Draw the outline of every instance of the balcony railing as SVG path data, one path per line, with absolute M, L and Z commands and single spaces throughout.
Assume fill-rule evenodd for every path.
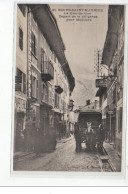
M 96 79 L 95 85 L 97 86 L 95 87 L 105 87 L 106 89 L 107 85 L 107 79 Z
M 54 69 L 52 63 L 48 61 L 44 61 L 42 65 L 42 72 L 41 73 L 42 81 L 49 81 L 54 78 Z

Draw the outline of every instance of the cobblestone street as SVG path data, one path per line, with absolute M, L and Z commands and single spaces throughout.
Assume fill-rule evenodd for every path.
M 78 153 L 75 152 L 75 140 L 73 136 L 72 139 L 69 141 L 60 145 L 58 142 L 57 148 L 54 152 L 50 153 L 46 153 L 42 154 L 38 157 L 33 156 L 33 157 L 20 161 L 14 162 L 14 170 L 18 170 L 39 171 L 75 171 L 96 172 L 100 172 L 101 170 L 100 158 L 100 154 L 97 152 L 89 152 L 85 151 L 84 144 L 82 144 L 83 150 L 82 148 L 82 152 Z

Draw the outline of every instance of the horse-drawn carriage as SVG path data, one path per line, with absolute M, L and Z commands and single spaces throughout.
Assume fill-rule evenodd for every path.
M 102 136 L 101 131 L 99 127 L 99 126 L 102 122 L 102 117 L 101 112 L 100 110 L 90 109 L 84 109 L 80 110 L 78 120 L 78 127 L 79 131 L 78 134 L 79 138 L 77 138 L 80 144 L 81 143 L 85 143 L 88 150 L 93 150 L 97 147 L 98 149 L 102 149 Z

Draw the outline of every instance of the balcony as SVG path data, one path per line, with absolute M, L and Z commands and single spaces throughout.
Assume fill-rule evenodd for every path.
M 54 69 L 52 63 L 49 61 L 44 61 L 42 65 L 42 70 L 41 75 L 42 81 L 46 81 L 44 82 L 52 80 L 54 77 Z
M 56 85 L 55 87 L 55 91 L 59 94 L 61 94 L 63 92 L 63 88 L 60 87 L 62 86 Z
M 107 79 L 96 79 L 95 86 L 97 87 L 101 87 L 106 88 L 107 86 Z

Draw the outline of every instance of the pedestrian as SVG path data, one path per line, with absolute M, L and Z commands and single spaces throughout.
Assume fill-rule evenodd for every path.
M 75 148 L 76 152 L 82 151 L 81 150 L 81 135 L 78 123 L 75 123 L 74 136 L 75 136 L 76 144 L 76 150 Z

